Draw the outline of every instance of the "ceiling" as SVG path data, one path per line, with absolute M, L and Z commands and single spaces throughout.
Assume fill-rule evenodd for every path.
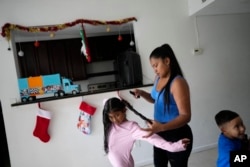
M 206 6 L 196 13 L 194 14 L 197 15 L 210 15 L 229 14 L 233 14 L 250 13 L 250 0 L 214 0 L 213 2 Z M 99 25 L 97 26 L 88 24 L 84 25 L 87 36 L 111 35 L 122 33 L 128 33 L 133 32 L 133 22 L 130 22 L 125 24 L 119 25 L 109 25 L 110 31 L 107 31 L 107 25 Z M 13 35 L 14 41 L 19 42 L 27 41 L 44 40 L 52 40 L 52 39 L 49 32 L 32 33 L 28 32 L 20 31 L 16 31 L 11 33 L 13 33 Z M 71 27 L 55 32 L 55 37 L 54 35 L 53 39 L 64 39 L 76 37 L 80 37 L 80 25 L 76 25 L 76 26 Z
M 235 14 L 250 13 L 250 0 L 213 0 L 215 1 L 211 3 L 196 13 L 196 15 L 211 15 L 228 14 Z

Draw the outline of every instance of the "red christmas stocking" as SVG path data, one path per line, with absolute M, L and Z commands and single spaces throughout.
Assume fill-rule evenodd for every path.
M 95 114 L 96 108 L 90 105 L 83 101 L 82 101 L 79 108 L 81 110 L 80 113 L 79 118 L 78 116 L 78 121 L 77 126 L 79 130 L 85 134 L 90 134 L 91 132 L 91 116 Z
M 50 135 L 48 133 L 48 129 L 51 117 L 51 113 L 48 111 L 44 110 L 40 108 L 39 109 L 37 115 L 36 124 L 35 128 L 33 132 L 33 134 L 34 136 L 39 138 L 40 140 L 44 142 L 48 142 L 50 139 Z

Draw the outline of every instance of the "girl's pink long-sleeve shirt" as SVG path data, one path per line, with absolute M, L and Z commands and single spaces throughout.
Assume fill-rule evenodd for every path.
M 134 161 L 131 152 L 134 144 L 136 140 L 142 140 L 146 141 L 155 146 L 171 152 L 185 151 L 184 144 L 183 146 L 181 139 L 177 142 L 169 142 L 165 140 L 156 134 L 154 134 L 151 136 L 146 138 L 142 137 L 148 134 L 148 132 L 144 131 L 139 127 L 138 123 L 131 121 L 127 121 L 119 125 L 113 124 L 110 131 L 109 136 L 109 149 L 108 156 L 109 160 L 113 167 L 134 167 Z

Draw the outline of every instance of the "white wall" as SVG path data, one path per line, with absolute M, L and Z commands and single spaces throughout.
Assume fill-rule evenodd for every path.
M 135 1 L 131 0 L 123 1 L 111 0 L 93 1 L 82 0 L 66 1 L 56 0 L 48 2 L 29 0 L 18 1 L 8 0 L 1 0 L 0 13 L 0 26 L 7 22 L 29 26 L 58 24 L 82 18 L 102 20 L 114 20 L 134 16 L 139 20 L 134 25 L 136 43 L 142 60 L 144 77 L 154 79 L 154 74 L 148 61 L 149 54 L 155 47 L 168 42 L 173 48 L 183 69 L 185 75 L 190 85 L 192 109 L 192 119 L 190 124 L 194 134 L 194 152 L 216 146 L 217 138 L 219 133 L 214 121 L 214 115 L 220 110 L 225 108 L 234 110 L 240 113 L 247 127 L 250 128 L 249 114 L 250 82 L 249 73 L 250 51 L 249 47 L 250 39 L 250 14 L 209 16 L 198 16 L 197 21 L 200 46 L 205 50 L 201 56 L 192 56 L 192 49 L 197 47 L 194 18 L 189 16 L 188 2 L 180 0 L 161 0 L 157 1 L 145 0 Z M 50 123 L 49 132 L 52 139 L 47 143 L 43 143 L 32 135 L 36 120 L 37 104 L 26 105 L 15 107 L 10 106 L 18 98 L 17 77 L 13 53 L 7 50 L 9 44 L 1 36 L 0 41 L 0 99 L 2 103 L 3 112 L 12 167 L 39 167 L 70 166 L 74 167 L 87 166 L 110 166 L 103 150 L 103 129 L 101 116 L 103 99 L 118 95 L 114 92 L 106 93 L 45 102 L 40 105 L 51 112 L 53 116 Z M 78 107 L 82 99 L 98 108 L 92 119 L 92 135 L 82 134 L 76 127 L 79 111 Z M 146 143 L 138 142 L 133 152 L 136 164 L 140 165 L 152 162 L 152 147 Z M 140 99 L 135 101 L 131 97 L 126 91 L 121 91 L 135 107 L 148 116 L 152 117 L 153 106 Z M 129 112 L 129 118 L 138 121 L 143 127 L 144 123 L 138 117 Z M 147 86 L 146 91 L 151 89 Z
M 214 2 L 216 0 L 203 0 L 205 1 L 201 0 L 188 0 L 189 10 L 189 14 L 190 16 L 196 13 L 201 10 L 205 7 Z
M 215 137 L 218 131 L 215 129 L 214 116 L 219 110 L 226 109 L 230 109 L 240 113 L 248 128 L 248 133 L 250 128 L 249 123 L 250 113 L 248 112 L 250 91 L 249 87 L 250 81 L 249 75 L 250 71 L 249 68 L 250 50 L 249 46 L 250 42 L 250 34 L 249 30 L 250 26 L 250 14 L 241 14 L 237 15 L 228 15 L 206 16 L 198 16 L 197 19 L 200 45 L 204 50 L 204 54 L 195 58 L 192 64 L 194 68 L 190 72 L 187 77 L 191 83 L 193 111 L 193 116 L 191 124 L 196 135 L 200 134 L 200 136 L 194 139 L 197 146 L 201 148 L 214 142 L 216 142 Z

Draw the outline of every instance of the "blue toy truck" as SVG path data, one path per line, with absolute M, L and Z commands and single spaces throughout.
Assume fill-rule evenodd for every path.
M 60 74 L 53 74 L 49 75 L 44 75 L 32 77 L 24 78 L 19 78 L 18 81 L 21 99 L 22 102 L 31 101 L 35 100 L 37 98 L 51 97 L 52 96 L 58 97 L 63 96 L 66 94 L 76 94 L 80 93 L 81 89 L 80 85 L 74 85 L 72 81 L 70 79 L 66 78 L 60 76 Z

